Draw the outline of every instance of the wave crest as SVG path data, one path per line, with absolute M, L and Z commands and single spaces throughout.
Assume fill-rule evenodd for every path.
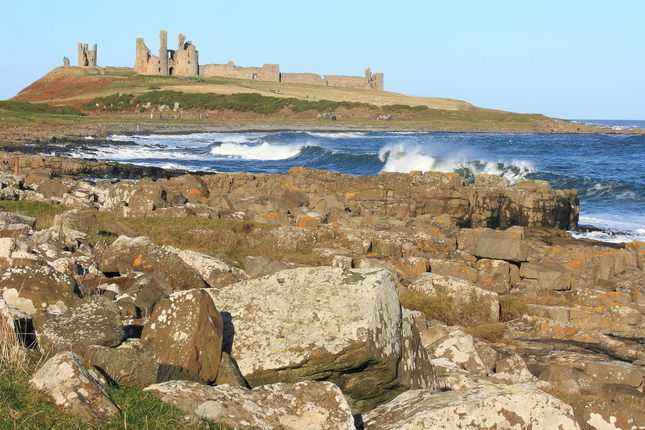
M 492 174 L 504 177 L 515 183 L 536 171 L 532 164 L 526 161 L 514 161 L 510 163 L 481 160 L 466 160 L 467 154 L 461 154 L 459 158 L 443 158 L 428 153 L 429 151 L 419 146 L 402 143 L 388 145 L 379 150 L 379 159 L 386 164 L 381 171 L 407 173 L 414 170 L 425 171 L 455 172 L 472 181 L 477 174 Z
M 298 156 L 307 146 L 303 144 L 282 146 L 280 145 L 272 145 L 266 142 L 256 145 L 249 145 L 229 142 L 220 144 L 211 148 L 210 152 L 212 155 L 249 160 L 263 160 L 267 161 L 276 160 L 284 160 Z

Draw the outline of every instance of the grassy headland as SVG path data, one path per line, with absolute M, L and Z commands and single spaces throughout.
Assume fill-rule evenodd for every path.
M 59 135 L 101 135 L 117 131 L 166 131 L 306 129 L 349 130 L 355 129 L 454 132 L 533 133 L 579 133 L 616 132 L 576 124 L 535 114 L 522 114 L 479 108 L 463 101 L 429 97 L 416 97 L 385 91 L 224 78 L 197 79 L 168 76 L 144 76 L 124 68 L 104 68 L 102 74 L 90 73 L 88 69 L 59 66 L 6 102 L 0 103 L 0 128 L 6 141 L 15 138 L 26 140 L 15 134 L 28 133 L 34 140 Z M 56 110 L 44 109 L 42 105 L 55 106 Z M 29 102 L 33 108 L 24 107 Z

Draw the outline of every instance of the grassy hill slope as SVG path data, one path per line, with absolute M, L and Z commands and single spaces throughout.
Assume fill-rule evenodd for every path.
M 522 114 L 479 108 L 462 101 L 442 98 L 416 97 L 385 91 L 226 78 L 185 78 L 173 76 L 152 76 L 140 75 L 128 68 L 99 68 L 57 67 L 12 98 L 16 102 L 42 103 L 54 106 L 66 106 L 80 109 L 87 116 L 70 119 L 55 115 L 43 116 L 41 111 L 31 116 L 24 114 L 18 115 L 6 107 L 0 106 L 0 127 L 50 125 L 68 126 L 76 124 L 89 125 L 112 123 L 129 124 L 155 123 L 197 123 L 202 113 L 210 126 L 237 124 L 248 127 L 255 125 L 275 127 L 319 127 L 433 131 L 476 132 L 526 132 L 555 133 L 598 132 L 597 128 L 583 126 L 535 114 Z M 188 105 L 186 94 L 204 94 L 204 99 L 251 93 L 263 96 L 254 98 L 283 107 L 270 112 L 259 109 L 240 109 L 235 106 L 224 108 L 208 103 Z M 154 100 L 155 94 L 171 90 L 176 98 L 160 102 L 132 104 L 132 100 Z M 330 121 L 332 113 L 338 121 Z M 164 114 L 162 119 L 158 115 L 162 109 Z

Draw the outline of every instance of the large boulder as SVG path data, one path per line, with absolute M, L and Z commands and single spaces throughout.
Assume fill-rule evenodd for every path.
M 80 300 L 73 305 L 65 312 L 59 315 L 55 315 L 45 321 L 42 325 L 42 329 L 37 331 L 39 347 L 43 350 L 49 352 L 57 352 L 69 350 L 82 354 L 89 345 L 100 345 L 110 347 L 118 346 L 123 340 L 125 335 L 118 306 L 113 302 L 104 296 L 91 296 Z
M 244 281 L 216 290 L 208 290 L 225 318 L 225 332 L 224 349 L 230 351 L 250 385 L 254 387 L 275 382 L 296 382 L 306 380 L 328 380 L 337 384 L 344 392 L 354 411 L 365 411 L 409 388 L 436 388 L 436 382 L 430 361 L 419 342 L 411 338 L 416 333 L 416 326 L 404 330 L 403 316 L 394 279 L 389 271 L 378 269 L 349 270 L 327 267 L 286 270 L 258 279 Z M 399 368 L 401 360 L 411 360 L 417 363 L 406 362 L 404 370 Z M 416 352 L 404 351 L 416 347 Z
M 204 290 L 192 290 L 176 292 L 158 303 L 142 332 L 141 339 L 142 344 L 153 353 L 158 362 L 184 368 L 197 375 L 202 379 L 211 382 L 216 380 L 221 357 L 222 347 L 223 327 L 222 318 L 209 294 Z
M 30 315 L 34 314 L 39 308 L 55 313 L 64 312 L 67 308 L 75 303 L 79 298 L 74 278 L 63 274 L 49 266 L 34 267 L 30 266 L 21 266 L 19 267 L 10 267 L 0 275 L 0 290 L 4 299 L 8 304 L 25 312 Z
M 354 419 L 347 402 L 336 385 L 328 382 L 312 381 L 293 383 L 280 383 L 259 387 L 252 390 L 227 385 L 217 386 L 207 386 L 192 382 L 180 381 L 173 381 L 150 386 L 145 389 L 163 401 L 191 414 L 236 428 L 299 430 L 303 429 L 318 430 L 355 430 Z
M 129 274 L 136 271 L 161 274 L 166 282 L 171 285 L 174 290 L 186 290 L 196 288 L 203 288 L 208 287 L 198 273 L 183 261 L 179 256 L 156 245 L 149 238 L 141 236 L 133 238 L 125 236 L 119 236 L 104 253 L 101 258 L 99 267 L 102 272 L 108 274 Z
M 528 384 L 516 385 L 488 385 L 469 389 L 437 393 L 433 393 L 426 390 L 411 390 L 400 395 L 394 400 L 371 411 L 364 416 L 364 428 L 384 430 L 435 430 L 472 429 L 484 430 L 491 429 L 574 430 L 581 429 L 573 416 L 572 407 Z
M 107 381 L 90 365 L 77 355 L 71 352 L 62 352 L 49 359 L 34 375 L 29 382 L 39 390 L 45 391 L 52 399 L 56 405 L 64 411 L 73 415 L 84 422 L 93 425 L 100 425 L 111 419 L 121 415 L 119 408 L 114 404 L 105 388 Z

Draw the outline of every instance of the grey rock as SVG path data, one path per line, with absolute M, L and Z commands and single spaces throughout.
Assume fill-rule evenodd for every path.
M 162 400 L 186 412 L 195 414 L 200 417 L 237 428 L 244 427 L 269 430 L 277 429 L 292 430 L 310 429 L 315 430 L 355 430 L 354 418 L 347 402 L 338 387 L 331 383 L 319 381 L 308 381 L 296 383 L 280 383 L 262 386 L 252 390 L 227 385 L 219 386 L 206 386 L 194 382 L 174 381 L 150 386 L 144 389 Z
M 118 346 L 123 340 L 125 336 L 119 309 L 115 303 L 103 296 L 91 296 L 78 301 L 65 312 L 59 315 L 55 315 L 42 324 L 42 332 L 37 333 L 39 346 L 43 351 L 56 352 L 68 350 L 82 354 L 89 345 L 100 345 L 110 347 Z

